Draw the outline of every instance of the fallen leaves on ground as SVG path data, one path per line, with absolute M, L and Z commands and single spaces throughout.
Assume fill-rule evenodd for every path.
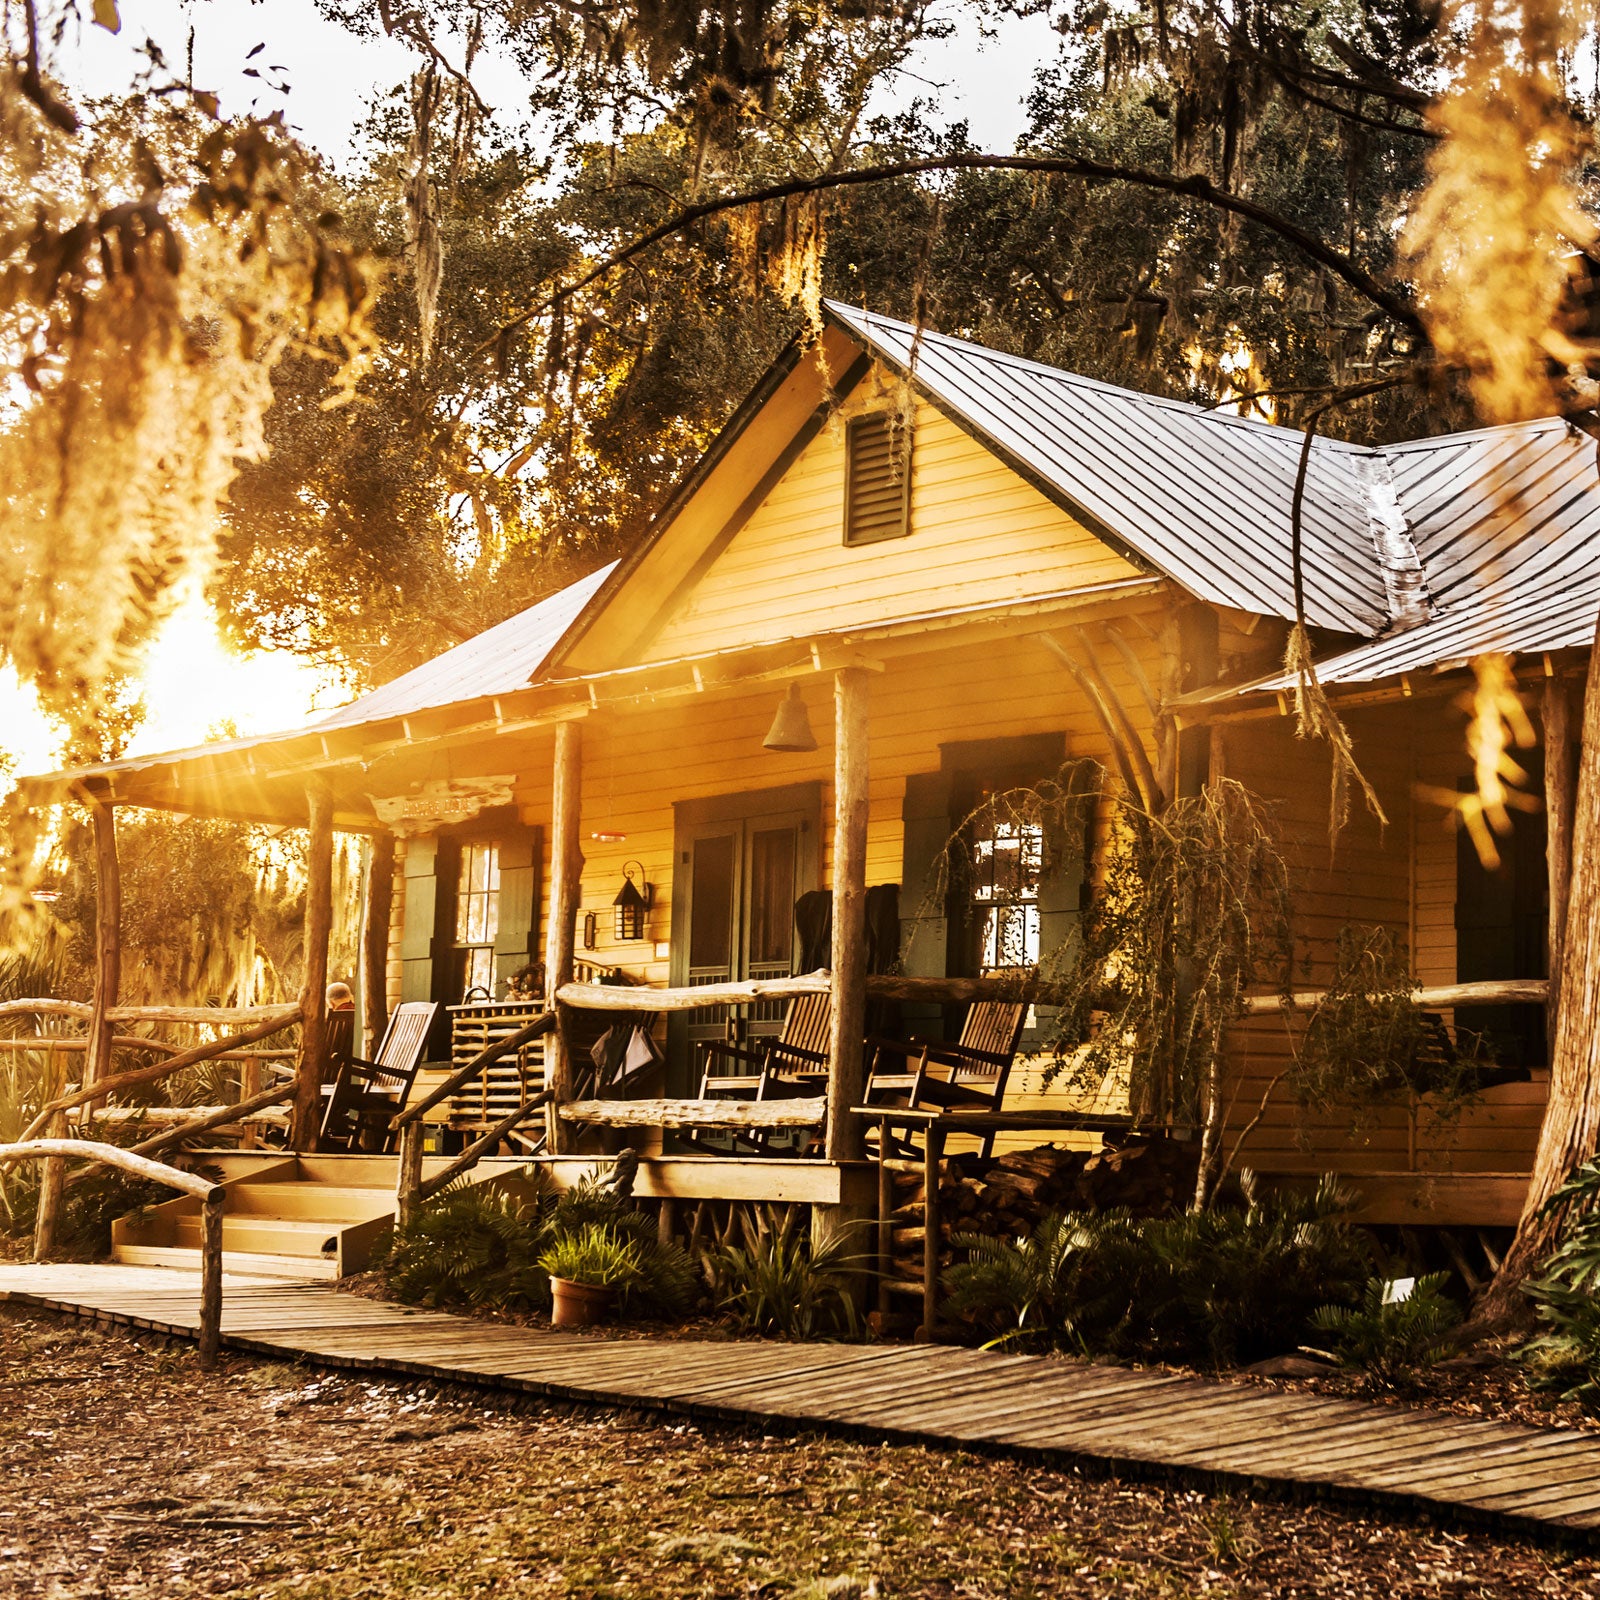
M 594 1600 L 896 1600 L 1029 1600 L 1063 1596 L 1238 1600 L 1600 1597 L 1600 1563 L 1501 1534 L 1439 1527 L 1323 1505 L 1294 1505 L 1092 1477 L 940 1450 L 755 1433 L 423 1388 L 232 1356 L 204 1375 L 191 1354 L 31 1313 L 1 1315 L 0 1594 L 49 1600 L 184 1600 L 240 1594 L 258 1600 L 445 1600 L 486 1595 Z

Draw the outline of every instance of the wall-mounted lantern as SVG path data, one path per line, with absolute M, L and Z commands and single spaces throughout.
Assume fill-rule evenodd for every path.
M 616 922 L 615 933 L 617 941 L 636 941 L 645 939 L 647 914 L 653 901 L 653 886 L 644 879 L 644 870 L 641 863 L 635 861 L 624 864 L 624 883 L 614 901 Z
M 781 702 L 768 733 L 763 741 L 764 749 L 781 752 L 809 752 L 818 749 L 817 741 L 812 731 L 805 702 L 796 683 L 791 682 L 785 697 Z

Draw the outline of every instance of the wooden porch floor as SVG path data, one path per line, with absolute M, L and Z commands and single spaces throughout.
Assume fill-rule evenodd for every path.
M 224 1289 L 223 1343 L 233 1349 L 335 1367 L 402 1374 L 536 1394 L 557 1400 L 652 1410 L 751 1425 L 795 1427 L 1020 1454 L 1137 1475 L 1158 1475 L 1397 1506 L 1590 1540 L 1600 1527 L 1600 1434 L 1545 1429 L 1135 1370 L 934 1346 L 858 1346 L 599 1338 L 522 1330 L 340 1294 L 328 1284 L 229 1276 Z M 193 1337 L 198 1322 L 198 1275 L 153 1267 L 0 1264 L 0 1299 L 180 1337 Z

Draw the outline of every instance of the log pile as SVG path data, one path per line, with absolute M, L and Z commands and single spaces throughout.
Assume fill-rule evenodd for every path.
M 971 1233 L 1010 1238 L 1029 1233 L 1047 1213 L 1125 1207 L 1140 1215 L 1163 1215 L 1185 1208 L 1193 1194 L 1197 1159 L 1195 1144 L 1166 1138 L 1130 1138 L 1119 1146 L 1091 1152 L 1046 1146 L 1013 1151 L 987 1159 L 975 1153 L 953 1155 L 945 1163 L 940 1188 L 941 1269 L 958 1259 L 949 1241 L 954 1234 Z M 919 1176 L 896 1174 L 892 1217 L 893 1277 L 907 1282 L 921 1280 L 924 1242 L 923 1185 Z

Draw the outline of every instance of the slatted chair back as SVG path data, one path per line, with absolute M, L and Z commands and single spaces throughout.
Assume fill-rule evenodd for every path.
M 791 1000 L 778 1041 L 780 1050 L 784 1047 L 808 1054 L 827 1055 L 831 1022 L 831 996 L 826 993 L 800 995 Z
M 972 1004 L 964 1021 L 958 1043 L 959 1049 L 981 1053 L 981 1057 L 961 1066 L 955 1075 L 960 1082 L 1004 1077 L 1016 1052 L 1028 1008 L 1024 1003 L 1004 1001 L 979 1001 Z M 992 1062 L 982 1057 L 995 1058 Z
M 353 1054 L 355 1013 L 353 1009 L 329 1011 L 325 1017 L 325 1035 L 329 1060 L 336 1065 L 347 1059 Z
M 388 1072 L 394 1072 L 414 1076 L 421 1059 L 439 1006 L 434 1002 L 404 1002 L 394 1009 L 372 1064 Z

